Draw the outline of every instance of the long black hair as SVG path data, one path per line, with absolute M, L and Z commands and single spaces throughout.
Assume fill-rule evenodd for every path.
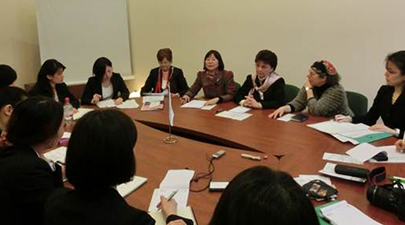
M 52 76 L 58 72 L 61 68 L 63 72 L 66 68 L 63 64 L 58 61 L 54 59 L 49 59 L 45 61 L 41 67 L 37 77 L 37 82 L 32 89 L 34 93 L 31 93 L 35 95 L 35 92 L 39 93 L 43 93 L 44 96 L 50 97 L 54 97 L 54 93 L 51 86 L 48 77 L 47 79 L 47 75 L 52 75 Z
M 101 82 L 106 70 L 106 68 L 107 66 L 112 67 L 112 63 L 108 58 L 104 57 L 100 57 L 94 62 L 93 69 L 93 73 L 95 76 L 97 81 Z

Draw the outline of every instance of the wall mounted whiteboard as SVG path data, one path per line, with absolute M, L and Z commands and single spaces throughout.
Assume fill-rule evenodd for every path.
M 110 59 L 113 64 L 114 71 L 120 73 L 125 79 L 129 79 L 133 78 L 132 73 L 130 49 L 128 26 L 127 5 L 126 0 L 36 0 L 39 42 L 40 47 L 41 63 L 51 58 L 56 59 L 66 66 L 65 75 L 65 82 L 68 84 L 81 84 L 86 82 L 88 77 L 92 75 L 92 67 L 95 60 L 99 57 L 104 56 Z

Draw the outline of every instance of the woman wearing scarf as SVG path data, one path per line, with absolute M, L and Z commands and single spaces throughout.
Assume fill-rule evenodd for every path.
M 158 50 L 157 56 L 159 67 L 152 69 L 145 83 L 141 90 L 141 96 L 147 95 L 147 93 L 161 93 L 165 94 L 168 93 L 168 87 L 170 84 L 170 89 L 171 93 L 177 95 L 181 97 L 188 90 L 188 86 L 182 70 L 178 68 L 171 65 L 172 61 L 172 51 L 168 48 Z
M 295 112 L 299 112 L 303 110 L 307 107 L 310 114 L 317 116 L 333 117 L 337 114 L 348 115 L 353 116 L 353 114 L 349 107 L 345 91 L 343 87 L 339 84 L 340 76 L 334 66 L 329 62 L 325 60 L 321 60 L 313 63 L 309 70 L 309 74 L 307 76 L 307 80 L 295 99 L 286 105 L 279 108 L 268 116 L 274 119 L 281 116 L 286 113 Z
M 237 92 L 234 97 L 234 102 L 242 106 L 259 109 L 266 109 L 277 108 L 285 104 L 284 89 L 285 84 L 284 79 L 275 72 L 277 65 L 277 58 L 276 54 L 269 50 L 262 50 L 257 54 L 255 59 L 256 69 L 256 74 L 248 75 L 245 81 L 242 86 Z

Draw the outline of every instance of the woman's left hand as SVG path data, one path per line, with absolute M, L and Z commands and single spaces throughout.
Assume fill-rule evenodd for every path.
M 371 126 L 369 129 L 369 130 L 379 132 L 383 132 L 392 134 L 396 134 L 396 131 L 395 130 L 388 127 L 382 124 L 378 124 Z
M 213 105 L 218 103 L 219 99 L 218 97 L 211 99 L 207 101 L 204 105 L 204 106 Z
M 245 98 L 247 99 L 245 100 L 248 107 L 259 109 L 262 109 L 262 107 L 261 103 L 257 102 L 252 95 L 247 96 Z
M 121 105 L 123 103 L 123 99 L 120 97 L 118 98 L 114 101 L 115 105 Z

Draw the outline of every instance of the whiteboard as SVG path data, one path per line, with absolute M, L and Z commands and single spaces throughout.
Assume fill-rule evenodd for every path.
M 133 79 L 132 70 L 128 26 L 127 5 L 126 0 L 36 0 L 38 29 L 41 63 L 49 59 L 53 58 L 59 61 L 66 66 L 65 74 L 65 82 L 70 85 L 86 83 L 88 78 L 92 75 L 92 70 L 93 64 L 97 58 L 103 56 L 108 58 L 112 61 L 114 72 L 120 73 L 124 79 Z

